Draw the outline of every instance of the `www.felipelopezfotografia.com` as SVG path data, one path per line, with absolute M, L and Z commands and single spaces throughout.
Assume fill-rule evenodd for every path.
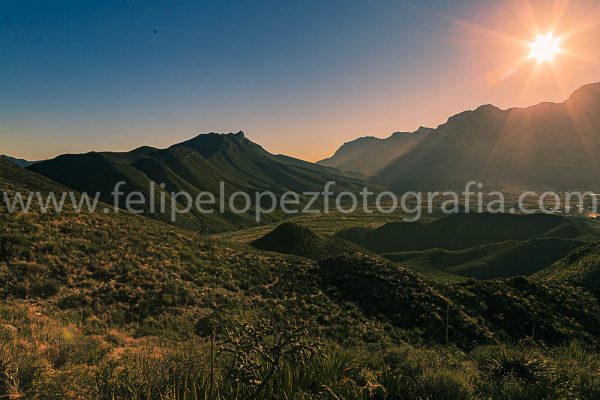
M 598 212 L 598 194 L 593 192 L 541 192 L 525 191 L 518 194 L 516 203 L 508 205 L 505 193 L 499 191 L 483 192 L 484 185 L 475 181 L 467 182 L 463 191 L 428 192 L 424 193 L 413 191 L 397 194 L 389 191 L 375 192 L 366 187 L 357 192 L 335 192 L 331 189 L 337 184 L 333 181 L 325 183 L 322 191 L 300 193 L 289 191 L 278 194 L 269 191 L 259 192 L 228 191 L 226 182 L 220 182 L 218 194 L 203 190 L 194 196 L 187 192 L 167 192 L 165 184 L 150 183 L 148 192 L 134 191 L 126 193 L 123 189 L 128 182 L 118 181 L 111 192 L 112 207 L 100 204 L 102 193 L 98 192 L 94 194 L 70 192 L 54 193 L 30 192 L 26 194 L 3 192 L 3 199 L 8 213 L 36 211 L 60 213 L 67 209 L 86 213 L 116 213 L 124 211 L 134 214 L 148 213 L 168 216 L 172 222 L 176 222 L 178 216 L 196 211 L 202 214 L 222 213 L 250 214 L 258 224 L 264 216 L 278 211 L 288 215 L 305 214 L 327 214 L 332 213 L 351 214 L 357 211 L 368 214 L 382 214 L 401 213 L 407 222 L 419 221 L 424 213 L 438 212 L 452 214 L 459 212 L 492 213 L 519 213 L 523 214 L 542 213 L 553 214 L 559 212 L 594 215 Z

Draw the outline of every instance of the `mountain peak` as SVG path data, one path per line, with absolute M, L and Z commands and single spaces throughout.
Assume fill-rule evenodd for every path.
M 397 137 L 407 135 L 412 135 L 413 133 L 414 132 L 397 131 L 395 133 L 394 131 L 390 137 Z
M 568 102 L 579 101 L 579 100 L 584 101 L 591 99 L 596 99 L 596 100 L 600 99 L 600 82 L 596 83 L 593 83 L 585 85 L 578 89 L 573 92 L 569 98 Z
M 491 104 L 484 104 L 486 105 L 482 105 L 477 108 L 476 111 L 486 111 L 490 112 L 497 111 L 502 111 L 500 108 L 495 106 Z
M 433 131 L 435 129 L 423 126 L 421 126 L 413 133 L 420 134 L 429 133 Z
M 203 133 L 198 134 L 193 138 L 189 140 L 191 140 L 200 139 L 208 137 L 220 137 L 229 138 L 246 139 L 245 135 L 243 131 L 239 131 L 235 133 L 233 132 L 224 133 L 211 131 L 213 132 Z
M 242 145 L 243 146 L 253 146 L 260 147 L 246 138 L 243 130 L 236 133 L 222 133 L 212 132 L 198 135 L 191 139 L 170 147 L 187 147 L 199 153 L 205 158 L 209 158 L 216 154 L 229 148 Z

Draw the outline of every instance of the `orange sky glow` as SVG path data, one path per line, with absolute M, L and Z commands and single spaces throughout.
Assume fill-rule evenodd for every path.
M 367 66 L 353 85 L 324 87 L 301 93 L 275 88 L 284 94 L 280 103 L 263 103 L 261 92 L 244 104 L 230 104 L 225 99 L 219 105 L 224 115 L 201 117 L 189 110 L 161 115 L 161 101 L 168 102 L 170 98 L 156 99 L 156 107 L 135 116 L 116 115 L 100 125 L 87 123 L 85 119 L 66 115 L 64 122 L 55 119 L 52 124 L 45 124 L 42 119 L 5 121 L 0 128 L 0 153 L 30 159 L 44 159 L 61 153 L 109 150 L 124 151 L 143 145 L 164 147 L 201 133 L 213 131 L 226 132 L 243 130 L 249 138 L 272 152 L 314 161 L 328 157 L 344 142 L 366 135 L 385 137 L 396 131 L 414 131 L 420 126 L 436 127 L 452 115 L 485 104 L 493 104 L 501 108 L 529 106 L 544 101 L 562 102 L 576 89 L 585 84 L 600 81 L 600 44 L 600 2 L 589 0 L 558 0 L 476 2 L 467 16 L 448 15 L 425 7 L 415 6 L 428 24 L 445 26 L 425 33 L 437 44 L 424 59 L 422 71 L 414 71 L 420 60 L 414 60 L 405 71 L 400 63 L 388 68 L 380 63 L 378 73 L 370 74 Z M 551 33 L 560 40 L 561 52 L 550 62 L 539 63 L 530 57 L 530 45 L 538 35 Z M 85 140 L 78 140 L 78 131 L 89 134 Z

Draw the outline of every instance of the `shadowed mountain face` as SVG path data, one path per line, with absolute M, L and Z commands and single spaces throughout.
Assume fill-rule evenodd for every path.
M 558 190 L 591 189 L 600 187 L 600 94 L 600 84 L 591 84 L 576 91 L 566 102 L 559 104 L 546 103 L 523 109 L 502 110 L 490 105 L 456 115 L 440 126 L 410 151 L 387 166 L 374 177 L 373 181 L 386 185 L 397 191 L 416 190 L 452 190 L 464 188 L 466 182 L 474 180 L 484 183 L 486 188 L 517 187 L 530 189 L 547 188 Z
M 412 149 L 429 135 L 434 130 L 422 127 L 413 133 L 403 132 L 396 132 L 389 137 L 384 139 L 373 137 L 363 137 L 344 144 L 333 156 L 317 163 L 319 164 L 340 169 L 346 171 L 352 171 L 361 173 L 368 176 L 374 175 L 400 156 L 405 154 Z
M 163 149 L 144 147 L 125 153 L 93 153 L 60 156 L 54 159 L 34 165 L 30 169 L 77 190 L 94 193 L 102 192 L 101 199 L 112 204 L 113 200 L 111 193 L 116 183 L 123 180 L 127 183 L 120 189 L 126 194 L 121 198 L 122 202 L 128 193 L 139 191 L 150 199 L 150 182 L 164 183 L 167 199 L 167 209 L 170 209 L 171 200 L 169 194 L 184 191 L 195 197 L 204 190 L 215 194 L 219 202 L 220 182 L 225 182 L 225 192 L 228 196 L 237 191 L 245 191 L 253 197 L 255 191 L 271 191 L 278 194 L 291 190 L 300 193 L 306 191 L 321 191 L 325 182 L 334 181 L 338 184 L 333 190 L 358 190 L 362 184 L 360 180 L 343 174 L 333 169 L 286 157 L 274 156 L 246 138 L 243 132 L 233 134 L 220 134 L 212 133 L 198 136 L 185 142 Z M 206 214 L 194 209 L 190 213 L 179 215 L 176 225 L 187 228 L 203 230 L 217 230 L 254 223 L 252 209 L 244 215 L 212 213 Z M 263 216 L 266 221 L 279 219 L 282 215 Z M 159 210 L 159 196 L 157 187 L 155 210 Z M 153 215 L 159 219 L 167 221 L 167 215 Z M 151 216 L 148 205 L 144 211 Z

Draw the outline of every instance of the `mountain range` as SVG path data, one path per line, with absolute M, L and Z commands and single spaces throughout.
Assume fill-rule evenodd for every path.
M 237 191 L 243 191 L 253 196 L 253 192 L 270 191 L 278 195 L 288 191 L 302 193 L 308 191 L 322 191 L 326 182 L 335 181 L 334 190 L 358 190 L 364 183 L 361 179 L 328 167 L 322 166 L 285 156 L 275 156 L 246 138 L 243 132 L 224 134 L 211 133 L 199 135 L 190 140 L 162 149 L 142 147 L 129 152 L 92 152 L 84 154 L 67 154 L 30 166 L 29 169 L 81 192 L 101 193 L 100 199 L 110 204 L 114 201 L 111 192 L 119 180 L 127 183 L 119 189 L 126 194 L 119 199 L 123 202 L 127 194 L 135 191 L 143 193 L 146 199 L 150 199 L 150 183 L 155 182 L 157 192 L 159 183 L 164 183 L 168 211 L 173 200 L 169 194 L 185 191 L 195 198 L 202 191 L 213 192 L 219 202 L 220 183 L 224 182 L 227 197 Z M 182 227 L 203 231 L 216 231 L 253 223 L 254 204 L 248 213 L 240 214 L 230 212 L 205 214 L 195 208 L 189 213 L 180 215 L 175 224 Z M 156 203 L 153 214 L 149 204 L 145 207 L 145 214 L 169 222 L 168 213 L 160 213 L 158 191 L 154 198 Z M 264 215 L 264 221 L 282 219 L 281 214 Z
M 361 138 L 342 146 L 334 156 L 320 163 L 370 175 L 372 181 L 398 192 L 413 190 L 451 190 L 462 189 L 468 181 L 482 182 L 486 188 L 512 188 L 565 190 L 574 189 L 592 189 L 600 187 L 600 162 L 597 156 L 600 152 L 600 82 L 579 88 L 563 103 L 543 103 L 532 107 L 503 110 L 491 105 L 486 105 L 454 116 L 432 131 L 422 129 L 416 133 L 395 135 L 387 139 Z M 396 153 L 396 158 L 390 159 Z

